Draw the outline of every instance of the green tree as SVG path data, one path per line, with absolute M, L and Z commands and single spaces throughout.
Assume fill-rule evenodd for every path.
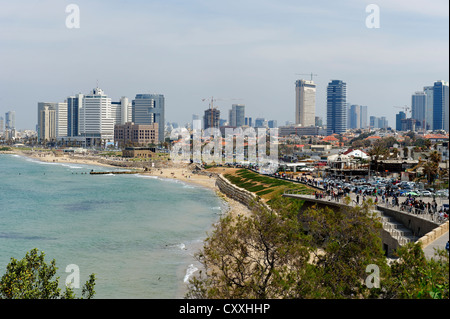
M 376 264 L 383 269 L 387 267 L 378 233 L 381 226 L 368 212 L 369 206 L 345 209 L 341 211 L 314 208 L 303 210 L 299 215 L 298 206 L 294 205 L 289 206 L 284 198 L 270 202 L 275 209 L 271 211 L 260 205 L 256 205 L 249 217 L 240 216 L 236 217 L 226 216 L 217 224 L 211 236 L 206 240 L 204 248 L 198 255 L 198 260 L 202 263 L 204 270 L 190 281 L 187 298 L 229 298 L 233 299 L 250 298 L 358 298 L 375 295 L 378 290 L 370 290 L 363 284 L 367 275 L 365 271 L 368 264 Z
M 384 275 L 389 273 L 379 234 L 382 226 L 371 212 L 372 206 L 371 202 L 365 202 L 363 206 L 334 210 L 329 208 L 321 209 L 309 209 L 303 212 L 301 218 L 308 226 L 308 240 L 307 245 L 317 251 L 315 266 L 310 270 L 315 274 L 310 276 L 316 280 L 314 290 L 320 291 L 320 298 L 356 298 L 367 297 L 380 292 L 376 289 L 372 290 L 367 287 L 364 280 L 367 276 L 366 267 L 370 264 L 376 264 Z
M 6 273 L 2 277 L 0 283 L 0 299 L 74 299 L 75 295 L 73 289 L 66 286 L 63 293 L 59 287 L 59 277 L 53 279 L 57 270 L 56 263 L 54 259 L 48 265 L 45 261 L 45 255 L 43 251 L 39 254 L 36 248 L 28 252 L 24 258 L 20 260 L 12 258 L 6 269 Z M 95 294 L 94 288 L 95 286 L 95 275 L 91 274 L 88 280 L 82 288 L 82 295 L 81 299 L 91 299 Z
M 442 250 L 437 250 L 435 254 L 435 258 L 427 259 L 425 256 L 420 243 L 410 243 L 397 250 L 398 259 L 391 267 L 391 277 L 384 284 L 384 298 L 419 299 L 449 299 L 449 258 L 448 253 Z
M 375 164 L 375 170 L 378 171 L 379 161 L 380 159 L 385 158 L 390 155 L 389 154 L 389 150 L 386 146 L 385 142 L 381 140 L 380 140 L 376 142 L 375 142 L 371 149 L 369 150 L 369 154 L 374 162 Z
M 287 213 L 281 216 L 258 203 L 252 210 L 252 215 L 248 217 L 242 216 L 233 217 L 229 215 L 221 219 L 210 237 L 208 237 L 201 253 L 197 254 L 198 259 L 204 267 L 204 273 L 191 280 L 187 298 L 225 298 L 230 299 L 253 298 L 261 299 L 268 298 L 281 298 L 291 295 L 293 287 L 292 283 L 298 282 L 309 255 L 306 247 L 301 245 L 299 224 L 297 219 Z

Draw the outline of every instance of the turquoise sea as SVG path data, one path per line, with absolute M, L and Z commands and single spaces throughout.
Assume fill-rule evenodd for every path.
M 73 264 L 78 267 L 81 287 L 92 272 L 97 276 L 95 298 L 146 298 L 176 299 L 184 296 L 185 281 L 199 266 L 193 255 L 201 248 L 202 242 L 225 209 L 225 203 L 211 190 L 174 180 L 140 175 L 88 175 L 89 171 L 112 171 L 106 167 L 74 164 L 45 163 L 16 155 L 0 154 L 0 276 L 4 274 L 11 257 L 22 259 L 27 251 L 36 248 L 45 252 L 47 262 L 55 259 L 61 286 L 67 277 L 74 274 L 70 268 L 66 273 L 66 267 Z M 76 296 L 81 296 L 81 288 L 75 290 Z

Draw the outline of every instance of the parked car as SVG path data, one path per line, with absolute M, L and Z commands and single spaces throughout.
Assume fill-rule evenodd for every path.
M 423 196 L 429 197 L 433 196 L 433 193 L 427 190 L 422 190 L 424 191 L 420 191 L 420 194 Z
M 441 197 L 448 197 L 449 195 L 449 193 L 447 189 L 443 190 L 440 190 L 436 191 L 435 195 Z

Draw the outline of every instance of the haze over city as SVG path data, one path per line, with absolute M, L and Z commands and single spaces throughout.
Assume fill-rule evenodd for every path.
M 391 127 L 395 122 L 396 106 L 411 105 L 411 95 L 438 80 L 448 81 L 448 0 L 420 1 L 377 1 L 380 11 L 380 28 L 367 28 L 366 23 L 368 2 L 352 0 L 338 3 L 331 1 L 312 2 L 308 1 L 131 1 L 30 1 L 11 2 L 0 0 L 0 115 L 11 110 L 16 112 L 16 128 L 21 129 L 35 129 L 37 102 L 62 102 L 69 96 L 78 93 L 87 93 L 98 84 L 108 96 L 118 101 L 122 95 L 132 99 L 139 93 L 159 93 L 165 96 L 166 121 L 177 122 L 181 125 L 190 121 L 193 113 L 202 115 L 209 103 L 201 99 L 213 97 L 224 100 L 216 103 L 225 118 L 235 99 L 246 106 L 246 115 L 277 120 L 281 126 L 287 121 L 295 121 L 295 80 L 309 76 L 297 74 L 315 73 L 314 80 L 317 85 L 316 114 L 326 120 L 326 87 L 331 80 L 338 79 L 347 83 L 347 103 L 367 105 L 369 116 L 386 116 Z M 65 8 L 73 2 L 80 8 L 80 28 L 67 29 Z

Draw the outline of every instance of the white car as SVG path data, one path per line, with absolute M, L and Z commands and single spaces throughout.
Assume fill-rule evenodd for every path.
M 449 194 L 448 190 L 439 190 L 435 192 L 436 196 L 443 197 L 448 197 L 449 195 Z
M 423 196 L 430 197 L 434 194 L 433 193 L 427 190 L 423 190 L 425 191 L 421 191 L 421 195 Z

